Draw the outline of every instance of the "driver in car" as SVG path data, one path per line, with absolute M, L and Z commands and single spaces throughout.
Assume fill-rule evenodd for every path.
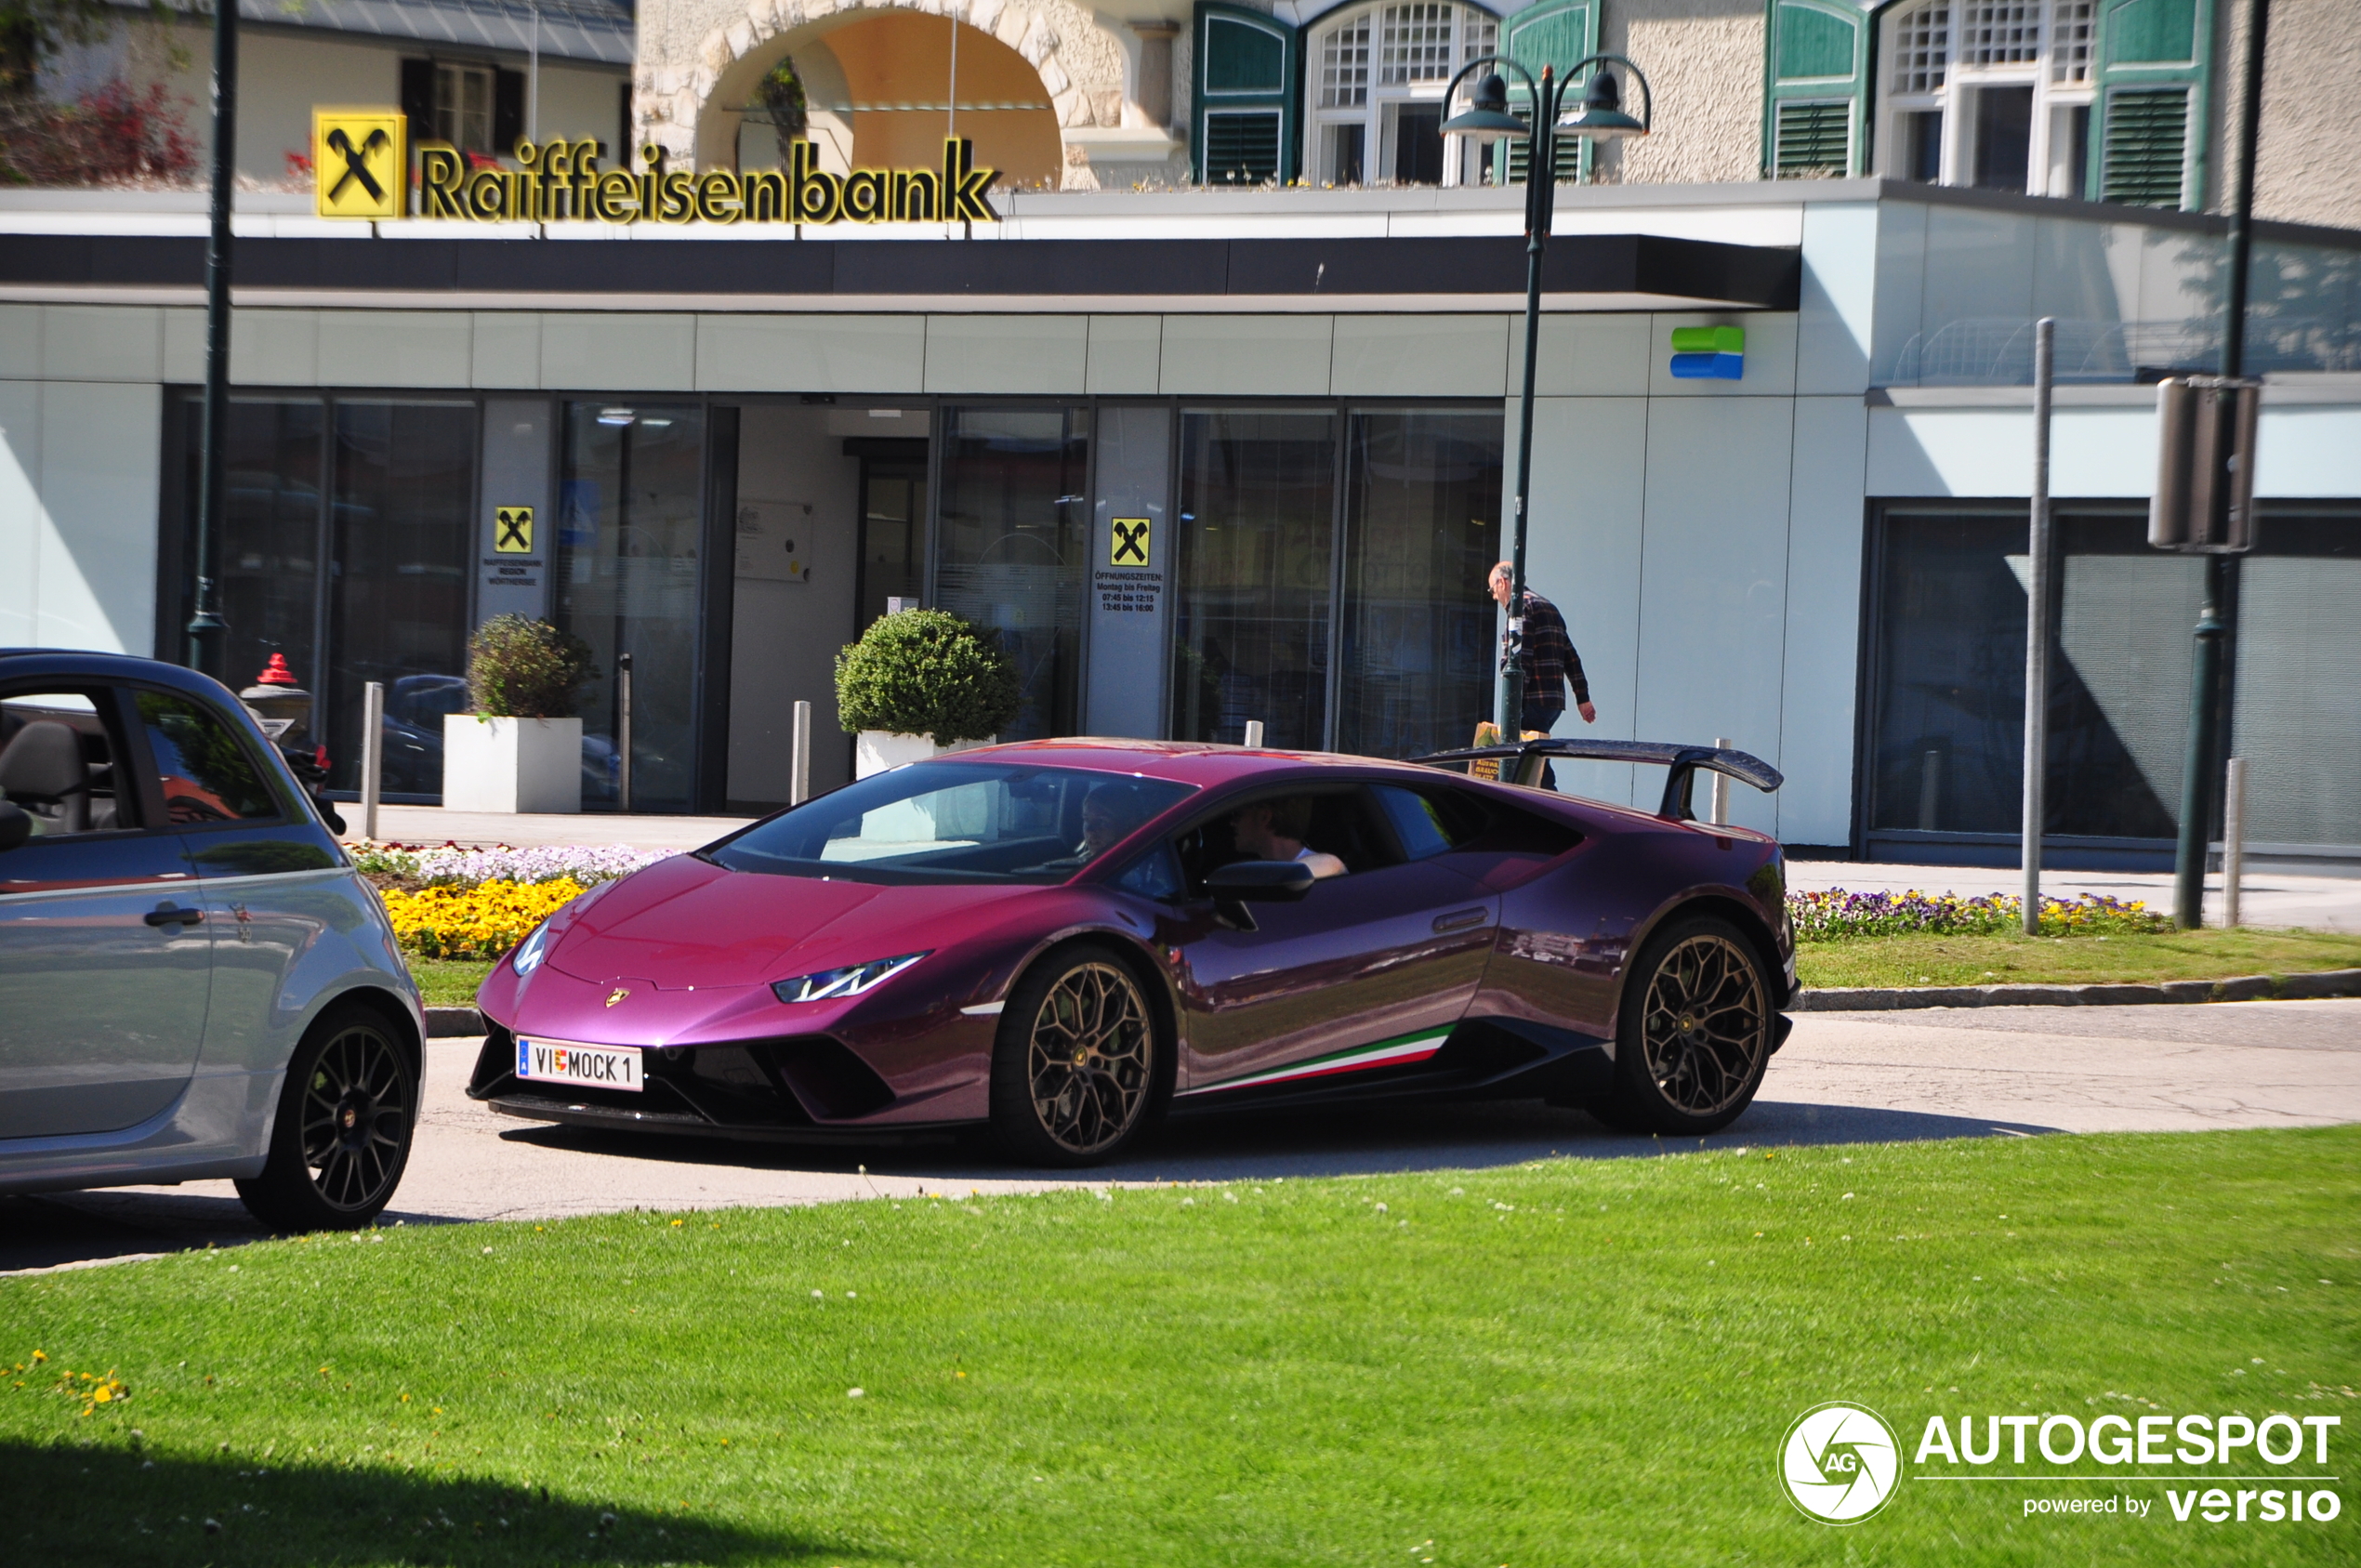
M 1271 861 L 1301 861 L 1310 865 L 1316 879 L 1343 876 L 1348 869 L 1338 856 L 1309 849 L 1303 841 L 1312 812 L 1312 800 L 1304 795 L 1249 803 L 1228 818 L 1234 846 L 1248 858 Z

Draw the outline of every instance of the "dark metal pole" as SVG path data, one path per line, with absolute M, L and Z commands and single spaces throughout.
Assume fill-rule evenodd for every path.
M 2054 318 L 2045 316 L 2036 323 L 2035 361 L 2034 464 L 2029 512 L 2028 612 L 2024 734 L 2022 833 L 2022 930 L 2029 937 L 2039 933 L 2042 836 L 2046 822 L 2046 748 L 2051 516 L 2050 502 L 2051 420 L 2054 368 Z
M 2223 647 L 2229 632 L 2223 616 L 2231 574 L 2228 557 L 2209 553 L 2205 560 L 2204 597 L 2195 638 L 2191 703 L 2176 851 L 2174 916 L 2178 927 L 2194 929 L 2203 924 L 2204 880 L 2212 812 L 2214 774 L 2224 705 L 2220 691 Z M 2268 0 L 2249 0 L 2241 73 L 2243 90 L 2224 282 L 2223 342 L 2219 369 L 2223 377 L 2242 376 L 2251 243 L 2250 222 L 2268 20 Z M 2235 399 L 2222 399 L 2223 418 L 2234 417 Z M 2228 488 L 2217 482 L 2213 491 L 2226 498 Z M 2233 446 L 2224 441 L 2215 450 L 2227 453 Z
M 1522 740 L 1523 673 L 1523 606 L 1526 585 L 1527 526 L 1543 258 L 1554 207 L 1554 124 L 1557 107 L 1553 68 L 1546 66 L 1536 87 L 1535 118 L 1528 144 L 1526 206 L 1528 261 L 1523 372 L 1519 415 L 1520 440 L 1510 527 L 1511 584 L 1508 610 L 1509 640 L 1502 663 L 1498 704 L 1502 742 L 1512 745 Z
M 218 561 L 226 502 L 226 457 L 232 253 L 231 219 L 235 181 L 234 129 L 237 90 L 237 0 L 215 0 L 216 31 L 213 76 L 213 156 L 210 228 L 206 256 L 206 349 L 193 613 L 187 626 L 190 666 L 219 678 L 226 623 L 218 612 Z

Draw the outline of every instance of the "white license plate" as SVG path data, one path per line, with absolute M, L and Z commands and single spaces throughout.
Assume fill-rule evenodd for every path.
M 594 1046 L 519 1036 L 517 1043 L 516 1077 L 526 1081 L 565 1083 L 576 1087 L 640 1092 L 643 1088 L 641 1053 L 640 1048 Z

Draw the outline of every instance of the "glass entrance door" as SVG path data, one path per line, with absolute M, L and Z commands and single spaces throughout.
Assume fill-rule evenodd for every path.
M 566 405 L 555 571 L 555 623 L 588 643 L 598 673 L 583 692 L 585 809 L 618 809 L 621 784 L 619 654 L 632 654 L 632 810 L 677 811 L 691 809 L 695 766 L 695 700 L 705 443 L 704 413 L 697 405 L 620 404 L 576 401 Z

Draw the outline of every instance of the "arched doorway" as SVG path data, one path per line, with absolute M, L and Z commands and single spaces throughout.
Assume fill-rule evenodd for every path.
M 809 134 L 824 166 L 839 174 L 850 168 L 930 167 L 940 164 L 944 137 L 955 133 L 974 142 L 976 165 L 998 170 L 1000 187 L 1056 188 L 1064 155 L 1048 86 L 1024 57 L 986 33 L 943 17 L 896 10 L 856 14 L 853 20 L 784 34 L 736 61 L 720 78 L 698 131 L 699 164 L 768 168 L 781 160 L 773 127 L 746 120 L 742 111 L 756 100 L 761 78 L 783 59 L 790 60 L 805 91 Z

